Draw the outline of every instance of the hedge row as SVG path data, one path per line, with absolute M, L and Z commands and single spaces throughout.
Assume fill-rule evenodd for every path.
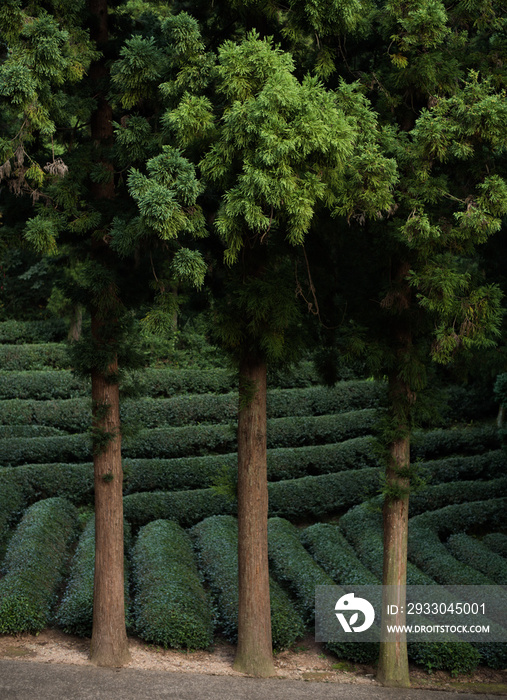
M 74 375 L 70 370 L 56 370 L 44 371 L 34 370 L 30 371 L 0 371 L 0 400 L 20 399 L 41 400 L 66 399 L 91 395 L 90 383 L 83 379 Z
M 189 536 L 177 523 L 166 520 L 158 520 L 150 523 L 140 530 L 132 555 L 134 590 L 135 594 L 133 612 L 135 632 L 145 641 L 166 647 L 201 649 L 210 646 L 213 640 L 213 621 L 210 602 L 200 580 Z
M 238 584 L 237 523 L 235 518 L 226 515 L 211 517 L 199 523 L 192 529 L 191 534 L 195 544 L 199 565 L 215 599 L 221 629 L 225 637 L 234 643 L 237 639 L 238 611 Z M 301 616 L 296 610 L 287 595 L 275 581 L 270 578 L 271 620 L 273 647 L 277 650 L 287 648 L 305 634 L 305 627 Z
M 155 398 L 145 397 L 134 400 L 124 399 L 121 405 L 121 417 L 124 422 L 136 422 L 141 428 L 152 428 L 167 424 L 175 427 L 203 423 L 218 423 L 237 419 L 238 400 L 236 392 L 222 395 L 187 395 L 169 398 Z M 267 416 L 271 418 L 333 414 L 364 408 L 375 408 L 381 386 L 372 382 L 347 382 L 337 388 L 311 387 L 306 389 L 274 390 L 267 394 Z M 57 427 L 69 432 L 83 432 L 89 428 L 91 421 L 91 401 L 85 397 L 56 401 L 15 399 L 0 401 L 0 425 L 15 425 L 36 424 Z
M 0 564 L 1 564 L 12 527 L 21 515 L 25 505 L 22 488 L 16 483 L 8 479 L 2 479 L 0 473 Z
M 371 571 L 378 580 L 382 580 L 383 568 L 383 546 L 382 507 L 383 497 L 379 496 L 352 508 L 340 518 L 339 526 L 348 541 L 352 546 L 357 556 L 366 568 Z M 434 580 L 425 574 L 410 562 L 407 563 L 407 583 L 411 585 L 426 585 L 435 584 Z
M 435 511 L 427 512 L 410 519 L 409 528 L 408 554 L 410 559 L 425 572 L 442 585 L 490 585 L 494 583 L 485 576 L 471 567 L 456 560 L 441 542 L 440 536 L 469 529 L 474 526 L 505 521 L 505 509 L 507 505 L 507 497 L 488 500 L 476 501 L 458 505 L 450 505 Z
M 168 458 L 193 455 L 209 452 L 228 452 L 236 446 L 236 429 L 232 426 L 220 424 L 141 430 L 133 437 L 123 442 L 122 452 L 125 457 L 157 457 Z M 268 448 L 301 446 L 307 444 L 318 444 L 336 442 L 367 434 L 376 422 L 377 412 L 374 408 L 332 416 L 323 416 L 300 418 L 281 418 L 268 421 Z M 0 465 L 9 466 L 26 463 L 45 463 L 55 461 L 85 461 L 90 459 L 92 454 L 91 440 L 88 433 L 58 437 L 0 440 Z
M 409 531 L 408 554 L 410 559 L 442 585 L 492 585 L 492 581 L 483 574 L 455 559 L 439 539 L 449 533 L 459 532 L 474 527 L 486 525 L 496 527 L 505 523 L 506 517 L 507 497 L 450 506 L 411 518 L 409 522 Z M 482 662 L 491 667 L 499 669 L 505 668 L 507 664 L 507 649 L 504 643 L 478 643 L 473 645 L 481 652 Z
M 147 368 L 124 377 L 121 387 L 123 395 L 148 396 L 155 398 L 168 398 L 183 394 L 223 394 L 237 390 L 237 377 L 232 371 L 218 368 L 210 370 L 192 369 Z M 40 369 L 41 359 L 34 358 L 35 366 L 17 370 L 13 367 L 0 364 L 1 370 L 11 370 L 0 372 L 0 399 L 12 399 L 17 398 L 43 400 L 57 398 L 69 398 L 89 395 L 90 387 L 88 380 L 77 377 L 69 370 L 54 371 L 53 364 L 49 370 Z M 273 377 L 269 384 L 270 389 L 278 388 L 285 389 L 301 388 L 319 384 L 313 368 L 306 362 L 295 372 L 286 372 Z M 62 355 L 65 346 L 58 346 L 56 353 Z
M 481 454 L 500 447 L 500 441 L 496 427 L 492 425 L 479 425 L 471 427 L 456 427 L 449 429 L 438 429 L 425 432 L 418 430 L 413 432 L 411 444 L 411 459 L 427 460 L 454 454 Z
M 20 490 L 21 498 L 25 507 L 39 500 L 61 495 L 77 506 L 90 504 L 93 499 L 94 484 L 93 465 L 89 463 L 77 464 L 55 463 L 37 464 L 23 465 L 16 467 L 8 467 L 0 470 L 0 494 L 9 485 Z
M 483 544 L 487 546 L 491 550 L 496 553 L 505 558 L 507 558 L 507 535 L 502 533 L 490 533 L 484 536 L 482 540 Z
M 124 459 L 125 494 L 141 491 L 160 490 L 167 491 L 200 488 L 212 485 L 218 474 L 224 467 L 234 472 L 237 467 L 237 453 L 229 453 L 221 455 L 207 455 L 200 457 L 188 457 L 168 459 Z M 274 448 L 267 451 L 268 481 L 276 481 L 326 473 L 331 473 L 355 469 L 373 468 L 379 464 L 371 448 L 371 438 L 362 437 L 325 445 L 313 445 L 296 448 Z
M 379 486 L 378 469 L 365 469 L 354 471 L 340 472 L 335 474 L 305 477 L 298 479 L 268 483 L 269 503 L 269 514 L 287 517 L 315 517 L 340 512 L 376 492 Z M 184 526 L 190 526 L 211 515 L 236 513 L 236 503 L 219 493 L 213 488 L 171 492 L 144 492 L 130 494 L 124 497 L 124 515 L 135 527 L 157 519 L 172 519 Z
M 313 517 L 317 518 L 342 512 L 355 504 L 360 503 L 378 492 L 380 485 L 379 470 L 375 468 L 371 469 L 353 470 L 331 474 L 303 477 L 298 479 L 275 482 L 268 485 L 269 497 L 269 515 L 274 516 L 280 516 L 293 519 Z
M 56 614 L 56 620 L 66 633 L 90 637 L 92 632 L 93 614 L 93 601 L 95 550 L 95 519 L 93 515 L 88 521 L 82 534 L 72 561 L 69 580 L 66 587 L 65 593 Z M 125 612 L 126 624 L 130 627 L 129 588 L 129 570 L 128 561 L 125 556 L 124 572 L 125 590 Z M 129 523 L 124 523 L 124 534 L 125 550 L 128 550 L 131 538 Z
M 28 509 L 9 544 L 3 566 L 6 575 L 0 581 L 0 633 L 14 634 L 25 632 L 37 633 L 49 625 L 57 588 L 62 576 L 68 553 L 68 547 L 74 536 L 77 525 L 77 511 L 69 502 L 62 498 L 55 498 L 37 502 Z
M 184 527 L 189 527 L 212 515 L 236 513 L 236 504 L 212 489 L 207 489 L 196 489 L 189 491 L 167 492 L 148 492 L 136 493 L 125 496 L 123 500 L 125 518 L 135 527 L 146 525 L 153 520 L 164 519 L 174 520 Z
M 445 506 L 479 500 L 486 500 L 492 496 L 498 497 L 507 495 L 507 476 L 489 481 L 460 481 L 438 484 L 427 487 L 411 495 L 409 503 L 410 515 L 412 517 L 425 512 L 439 509 Z
M 124 495 L 145 491 L 185 491 L 211 486 L 224 466 L 234 475 L 237 466 L 237 453 L 230 453 L 223 455 L 210 455 L 202 457 L 167 459 L 124 459 Z M 93 466 L 91 462 L 73 463 L 24 464 L 16 467 L 6 467 L 0 471 L 0 498 L 8 499 L 6 488 L 21 489 L 22 503 L 29 505 L 39 499 L 62 495 L 76 505 L 85 505 L 93 502 Z M 352 440 L 337 444 L 289 449 L 281 448 L 268 451 L 268 477 L 270 481 L 280 480 L 293 475 L 297 477 L 322 470 L 330 473 L 346 471 L 355 466 L 366 468 L 375 463 L 375 459 L 369 451 L 369 438 L 357 438 Z M 0 507 L 0 518 L 10 510 L 6 507 Z M 19 510 L 19 506 L 12 506 L 12 512 Z
M 318 523 L 301 531 L 300 538 L 302 543 L 314 559 L 333 580 L 336 584 L 347 585 L 378 585 L 381 581 L 363 565 L 348 542 L 340 531 L 337 525 Z
M 67 334 L 67 325 L 63 319 L 55 318 L 54 319 L 35 321 L 21 321 L 11 320 L 0 322 L 0 344 L 13 343 L 42 343 L 55 342 L 64 340 Z
M 92 449 L 91 438 L 89 434 L 79 434 L 29 439 L 15 438 L 0 440 L 0 465 L 7 467 L 25 464 L 42 464 L 50 462 L 78 462 L 89 461 L 92 457 Z
M 5 371 L 41 370 L 54 369 L 66 369 L 70 367 L 67 349 L 65 345 L 57 343 L 42 343 L 38 344 L 10 345 L 0 345 L 0 367 Z
M 306 623 L 313 624 L 315 616 L 315 591 L 317 585 L 334 585 L 334 582 L 309 554 L 300 542 L 297 528 L 288 521 L 281 518 L 271 518 L 268 522 L 268 543 L 270 568 L 276 578 L 294 594 Z M 378 644 L 366 643 L 343 644 L 327 643 L 326 647 L 339 656 L 358 662 L 367 663 L 375 661 L 378 655 Z
M 451 457 L 419 463 L 420 474 L 430 485 L 448 482 L 457 481 L 461 479 L 492 479 L 507 472 L 507 454 L 502 448 L 481 454 L 465 456 Z
M 507 585 L 507 561 L 501 556 L 492 552 L 488 547 L 478 540 L 463 533 L 458 533 L 450 536 L 447 542 L 447 546 L 452 555 L 461 562 L 469 565 L 486 576 L 495 583 L 499 585 Z
M 368 570 L 357 557 L 353 549 L 340 532 L 338 526 L 327 524 L 319 523 L 303 530 L 300 536 L 302 542 L 314 558 L 331 577 L 337 583 L 343 585 L 380 585 L 381 581 Z M 443 669 L 456 673 L 469 672 L 476 667 L 480 659 L 479 653 L 471 645 L 451 641 L 435 643 L 421 642 L 408 644 L 408 655 L 411 660 L 422 665 L 430 670 Z
M 32 439 L 30 438 L 45 437 L 64 436 L 65 432 L 53 426 L 41 425 L 0 425 L 0 441 L 5 440 L 21 438 Z

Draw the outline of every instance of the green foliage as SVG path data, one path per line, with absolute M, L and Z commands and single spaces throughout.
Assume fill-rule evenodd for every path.
M 379 472 L 377 468 L 348 471 L 338 473 L 304 477 L 297 479 L 280 481 L 268 484 L 269 500 L 269 514 L 273 516 L 280 516 L 293 519 L 319 518 L 337 514 L 344 511 L 353 505 L 361 502 L 378 492 L 379 486 Z
M 312 558 L 304 548 L 299 539 L 297 529 L 289 522 L 280 518 L 271 518 L 268 522 L 269 559 L 271 569 L 276 578 L 296 596 L 302 615 L 307 623 L 313 622 L 315 613 L 315 586 L 320 585 L 334 585 L 333 581 L 325 572 Z M 370 663 L 376 659 L 378 654 L 378 645 L 372 644 L 363 644 L 343 645 L 328 643 L 327 647 L 344 658 L 348 658 L 355 661 Z
M 300 537 L 302 543 L 316 561 L 337 584 L 346 585 L 379 585 L 380 581 L 359 560 L 352 547 L 347 541 L 336 525 L 322 523 L 318 523 L 302 530 Z
M 123 500 L 124 516 L 133 527 L 143 526 L 154 520 L 163 519 L 171 519 L 177 522 L 183 527 L 190 527 L 210 516 L 214 515 L 235 513 L 236 507 L 225 497 L 216 493 L 212 488 L 173 492 L 149 492 L 135 493 L 125 496 Z
M 95 519 L 93 515 L 88 521 L 80 537 L 79 542 L 70 566 L 70 577 L 67 583 L 66 589 L 56 614 L 56 622 L 67 633 L 90 638 L 92 632 L 93 610 L 93 597 L 95 554 Z M 129 571 L 128 562 L 125 557 L 124 575 L 125 579 L 125 605 L 127 626 L 130 626 L 130 616 L 128 591 L 129 587 Z M 125 522 L 124 529 L 125 548 L 127 548 L 130 538 L 129 526 Z
M 237 419 L 238 401 L 236 392 L 223 395 L 207 394 L 154 399 L 150 398 L 126 399 L 121 402 L 120 412 L 122 421 L 129 423 L 135 421 L 145 428 L 155 428 L 165 424 L 173 426 L 187 426 L 192 424 L 225 422 Z M 375 407 L 381 388 L 372 383 L 353 382 L 341 384 L 332 389 L 314 387 L 306 389 L 276 390 L 268 392 L 267 403 L 268 417 L 275 418 L 290 416 L 306 416 L 338 413 L 358 408 Z M 0 402 L 0 426 L 14 425 L 52 426 L 68 432 L 84 432 L 91 424 L 90 402 L 85 398 L 48 401 L 14 399 Z
M 134 611 L 134 624 L 137 634 L 148 642 L 168 647 L 196 649 L 209 647 L 213 640 L 213 622 L 210 603 L 199 577 L 189 537 L 176 522 L 157 520 L 147 525 L 140 530 L 132 555 L 135 596 Z
M 501 556 L 493 552 L 479 540 L 469 536 L 464 533 L 457 533 L 450 536 L 447 542 L 447 546 L 453 556 L 460 561 L 482 573 L 496 584 L 501 585 L 506 585 L 507 579 L 507 561 Z M 491 491 L 497 496 L 503 495 L 496 491 Z
M 499 447 L 498 432 L 494 426 L 486 424 L 473 426 L 457 426 L 450 429 L 438 429 L 427 432 L 421 431 L 414 431 L 413 438 L 411 442 L 411 460 L 441 457 L 456 454 L 480 454 Z
M 24 345 L 4 345 L 0 346 L 0 364 L 3 371 L 43 370 L 50 369 L 64 369 L 70 367 L 70 362 L 66 347 L 64 345 L 55 343 L 47 343 L 41 344 L 33 343 Z
M 9 468 L 4 467 L 0 472 L 1 486 L 9 492 L 9 488 L 20 489 L 23 504 L 31 505 L 38 500 L 61 496 L 77 506 L 91 504 L 94 486 L 93 464 L 78 464 L 50 463 L 48 464 L 24 464 L 20 466 Z
M 491 550 L 504 558 L 507 558 L 507 535 L 502 533 L 497 532 L 495 533 L 489 533 L 483 537 L 482 542 L 485 545 Z
M 507 477 L 501 477 L 488 481 L 481 481 L 477 479 L 473 481 L 457 481 L 428 486 L 422 489 L 410 498 L 409 511 L 411 517 L 447 506 L 478 500 L 487 500 L 492 494 L 496 497 L 507 496 Z
M 10 542 L 3 565 L 5 575 L 0 582 L 0 631 L 5 634 L 17 634 L 23 632 L 37 633 L 49 625 L 58 584 L 61 580 L 68 553 L 69 546 L 74 536 L 77 524 L 77 510 L 63 498 L 54 498 L 35 503 L 25 514 Z
M 219 625 L 225 636 L 233 642 L 237 642 L 238 594 L 238 582 L 237 525 L 235 518 L 228 516 L 213 516 L 195 526 L 191 532 L 195 545 L 200 569 L 209 585 L 216 602 Z M 273 646 L 275 650 L 285 649 L 293 644 L 296 640 L 304 635 L 305 629 L 303 622 L 285 591 L 270 577 L 271 621 Z
M 132 394 L 156 397 L 171 397 L 181 394 L 204 394 L 209 393 L 220 394 L 229 392 L 238 384 L 233 372 L 225 369 L 191 369 L 149 368 L 139 371 L 129 372 L 122 378 L 121 389 L 126 397 Z M 66 370 L 54 371 L 12 371 L 0 372 L 0 399 L 29 398 L 40 400 L 60 398 L 64 399 L 88 395 L 90 383 Z M 306 364 L 299 368 L 297 373 L 290 372 L 278 373 L 273 377 L 272 386 L 281 388 L 308 387 L 318 383 L 316 375 L 310 365 Z
M 480 524 L 486 524 L 491 529 L 504 520 L 505 498 L 493 498 L 485 501 L 481 500 L 458 505 L 452 505 L 416 516 L 410 520 L 408 554 L 410 559 L 425 572 L 443 585 L 449 584 L 460 585 L 490 585 L 493 583 L 487 577 L 452 557 L 441 542 L 439 536 L 471 528 Z
M 61 319 L 57 318 L 43 321 L 21 321 L 11 320 L 0 322 L 0 344 L 10 343 L 14 344 L 33 343 L 50 343 L 64 340 L 67 330 L 65 322 Z

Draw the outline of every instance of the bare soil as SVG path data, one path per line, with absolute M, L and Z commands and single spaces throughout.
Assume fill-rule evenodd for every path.
M 274 659 L 277 678 L 284 679 L 377 685 L 374 667 L 339 660 L 308 636 L 289 650 L 276 654 Z M 234 646 L 224 641 L 217 641 L 210 650 L 190 652 L 163 648 L 146 643 L 132 636 L 129 640 L 132 659 L 129 668 L 163 670 L 171 672 L 243 676 L 232 668 L 235 650 Z M 48 629 L 36 636 L 27 634 L 15 636 L 0 635 L 0 658 L 18 659 L 22 662 L 38 661 L 36 662 L 84 665 L 88 664 L 89 640 L 65 634 L 57 630 Z M 453 677 L 448 673 L 440 671 L 431 674 L 412 666 L 410 672 L 412 687 L 420 688 L 507 695 L 507 670 L 499 671 L 480 667 L 474 674 Z

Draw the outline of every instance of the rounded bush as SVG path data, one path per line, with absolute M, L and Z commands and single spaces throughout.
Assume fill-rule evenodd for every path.
M 0 633 L 15 634 L 23 632 L 37 633 L 49 624 L 56 591 L 62 577 L 68 556 L 68 548 L 75 534 L 77 523 L 77 511 L 69 502 L 62 498 L 53 498 L 38 502 L 29 508 L 26 512 L 9 544 L 3 566 L 6 575 L 0 581 Z
M 140 530 L 132 555 L 134 588 L 135 594 L 133 615 L 135 629 L 139 636 L 149 642 L 168 647 L 195 649 L 206 648 L 213 642 L 213 621 L 210 604 L 199 577 L 189 537 L 177 523 L 165 520 L 157 520 L 147 525 Z

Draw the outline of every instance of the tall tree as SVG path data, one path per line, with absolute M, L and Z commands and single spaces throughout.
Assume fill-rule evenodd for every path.
M 238 362 L 240 377 L 240 404 L 238 430 L 239 640 L 235 668 L 257 675 L 272 674 L 267 547 L 266 392 L 267 366 L 273 362 L 291 359 L 295 336 L 302 334 L 294 302 L 297 284 L 293 271 L 297 257 L 303 258 L 302 247 L 317 205 L 334 202 L 349 213 L 360 203 L 346 196 L 343 182 L 346 161 L 354 155 L 359 121 L 343 112 L 340 96 L 324 90 L 316 80 L 308 77 L 299 82 L 294 76 L 293 60 L 269 42 L 250 33 L 240 44 L 226 42 L 219 48 L 215 106 L 209 98 L 187 94 L 164 119 L 174 130 L 179 144 L 190 149 L 202 132 L 191 127 L 197 113 L 208 130 L 208 143 L 198 168 L 220 202 L 213 224 L 225 246 L 224 259 L 231 269 L 222 273 L 225 279 L 222 299 L 216 302 L 216 329 L 223 345 Z M 390 191 L 395 175 L 392 164 L 377 151 L 372 137 L 369 156 L 372 170 L 377 168 L 378 180 L 370 187 L 378 209 L 390 206 Z M 366 116 L 366 106 L 357 92 L 344 90 L 343 100 L 349 102 L 350 110 Z

